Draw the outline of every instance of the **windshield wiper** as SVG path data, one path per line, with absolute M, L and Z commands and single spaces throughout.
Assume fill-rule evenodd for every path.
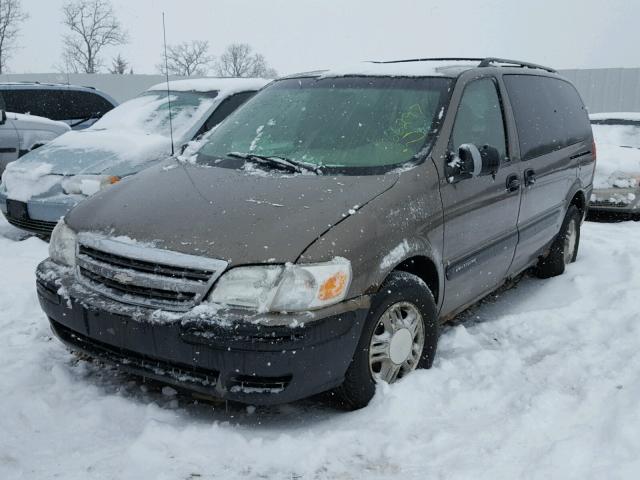
M 70 125 L 70 128 L 73 128 L 93 119 L 99 119 L 102 117 L 102 113 L 98 112 L 82 119 L 73 124 Z
M 281 156 L 265 155 L 261 155 L 248 153 L 230 152 L 226 154 L 229 157 L 238 158 L 260 164 L 266 165 L 296 173 L 302 173 L 302 171 L 309 171 L 319 175 L 322 173 L 321 167 L 308 163 L 290 159 Z

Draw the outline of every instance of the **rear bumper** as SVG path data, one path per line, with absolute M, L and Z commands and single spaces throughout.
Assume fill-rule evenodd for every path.
M 289 402 L 331 389 L 342 382 L 358 342 L 368 309 L 369 297 L 363 297 L 330 308 L 326 314 L 315 312 L 311 321 L 308 313 L 281 315 L 287 319 L 276 324 L 260 323 L 255 317 L 250 321 L 239 316 L 196 315 L 159 319 L 156 312 L 126 305 L 86 292 L 74 283 L 70 271 L 65 273 L 47 260 L 38 266 L 37 290 L 41 306 L 49 318 L 53 332 L 69 347 L 116 366 L 124 371 L 151 378 L 204 394 L 240 402 L 261 405 Z
M 594 212 L 628 214 L 633 214 L 640 213 L 640 191 L 636 188 L 609 188 L 605 189 L 594 189 L 591 195 L 591 200 L 589 206 L 589 211 Z

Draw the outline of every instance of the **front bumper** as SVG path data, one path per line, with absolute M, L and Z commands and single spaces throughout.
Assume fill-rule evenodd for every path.
M 590 201 L 589 211 L 596 212 L 631 214 L 640 213 L 640 190 L 636 188 L 604 188 L 593 190 Z
M 64 217 L 69 211 L 81 201 L 84 197 L 77 195 L 65 195 L 59 194 L 52 198 L 33 198 L 26 202 L 20 202 L 24 204 L 24 211 L 20 214 L 13 214 L 7 207 L 7 199 L 6 194 L 0 191 L 0 209 L 9 223 L 21 229 L 37 235 L 49 236 L 60 218 Z
M 53 332 L 71 349 L 81 351 L 131 373 L 151 378 L 204 394 L 240 402 L 261 405 L 289 402 L 331 389 L 341 383 L 355 351 L 369 307 L 369 297 L 362 297 L 319 311 L 311 313 L 246 317 L 237 312 L 172 314 L 164 316 L 157 311 L 125 305 L 85 289 L 75 281 L 71 270 L 62 268 L 46 259 L 37 268 L 37 288 L 40 304 L 50 321 Z

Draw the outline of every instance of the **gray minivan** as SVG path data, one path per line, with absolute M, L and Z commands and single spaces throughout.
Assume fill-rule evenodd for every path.
M 492 59 L 430 59 L 362 64 L 351 68 L 302 74 L 279 79 L 253 97 L 210 133 L 198 152 L 151 168 L 80 204 L 57 225 L 50 242 L 50 257 L 37 268 L 38 296 L 54 332 L 65 344 L 129 371 L 210 395 L 253 404 L 281 403 L 331 390 L 347 408 L 363 407 L 374 396 L 376 382 L 393 382 L 434 361 L 440 324 L 531 266 L 540 277 L 559 275 L 576 258 L 581 225 L 590 195 L 594 166 L 593 140 L 587 112 L 574 86 L 550 69 L 521 62 Z
M 0 107 L 10 112 L 38 116 L 66 123 L 74 130 L 80 130 L 89 127 L 105 114 L 117 106 L 118 102 L 109 95 L 93 87 L 56 83 L 26 82 L 0 82 Z

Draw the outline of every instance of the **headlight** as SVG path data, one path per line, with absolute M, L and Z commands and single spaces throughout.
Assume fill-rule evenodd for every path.
M 76 241 L 77 237 L 76 233 L 65 224 L 64 220 L 60 220 L 54 229 L 51 236 L 49 246 L 49 255 L 52 260 L 60 264 L 72 267 L 75 267 Z
M 68 194 L 81 194 L 87 196 L 93 195 L 106 186 L 119 182 L 120 178 L 116 176 L 100 175 L 74 175 L 63 179 L 61 183 L 64 192 Z
M 209 301 L 226 305 L 246 307 L 262 311 L 272 311 L 277 312 L 311 310 L 331 305 L 341 301 L 346 297 L 352 276 L 350 261 L 338 257 L 329 262 L 318 264 L 299 265 L 238 267 L 231 270 L 221 277 L 209 297 Z

